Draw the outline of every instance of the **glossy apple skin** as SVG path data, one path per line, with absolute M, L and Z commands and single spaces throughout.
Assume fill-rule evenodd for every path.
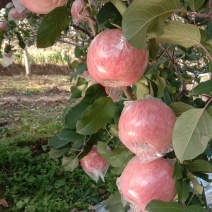
M 21 3 L 30 11 L 39 14 L 46 14 L 48 13 L 57 7 L 59 7 L 65 5 L 67 2 L 67 0 L 21 0 Z
M 122 87 L 131 85 L 138 81 L 143 74 L 146 68 L 148 60 L 148 54 L 147 50 L 140 50 L 133 47 L 127 42 L 123 35 L 121 30 L 117 29 L 110 29 L 102 32 L 97 35 L 91 43 L 88 49 L 87 60 L 88 71 L 93 79 L 99 83 L 106 87 Z
M 139 156 L 143 162 L 147 162 L 159 157 L 166 153 L 167 149 L 171 146 L 173 129 L 176 119 L 174 112 L 164 103 L 160 100 L 153 97 L 147 97 L 149 98 L 138 100 L 133 101 L 127 103 L 122 112 L 120 117 L 118 126 L 119 130 L 119 137 L 123 144 L 131 151 L 135 154 Z
M 136 156 L 130 160 L 120 176 L 117 181 L 117 183 L 120 192 L 124 198 L 130 203 L 132 208 L 137 212 L 145 211 L 145 207 L 151 200 L 155 199 L 163 201 L 168 202 L 172 201 L 175 196 L 176 192 L 175 185 L 175 181 L 172 177 L 173 173 L 173 167 L 170 162 L 162 158 L 157 159 L 148 163 L 144 164 L 140 161 L 139 157 Z
M 81 165 L 84 171 L 93 179 L 97 182 L 100 176 L 103 181 L 104 181 L 104 177 L 108 169 L 109 165 L 109 163 L 99 154 L 97 150 L 97 146 L 95 144 L 92 148 L 92 150 L 84 157 L 80 160 Z M 108 146 L 107 150 L 110 151 L 110 149 Z
M 0 22 L 0 31 L 5 32 L 8 30 L 8 27 L 6 22 Z
M 86 14 L 84 10 L 83 12 L 83 5 L 82 0 L 75 0 L 72 5 L 71 10 L 72 20 L 76 23 L 82 23 L 86 21 Z

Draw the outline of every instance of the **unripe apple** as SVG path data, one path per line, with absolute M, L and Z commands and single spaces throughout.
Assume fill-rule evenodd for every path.
M 119 137 L 123 144 L 131 151 L 135 154 L 139 156 L 144 162 L 150 161 L 162 156 L 167 150 L 170 146 L 172 141 L 172 134 L 174 126 L 176 119 L 174 112 L 164 103 L 160 100 L 153 97 L 149 97 L 145 99 L 137 100 L 130 102 L 125 106 L 121 114 L 119 122 Z
M 0 31 L 5 32 L 8 30 L 8 27 L 6 22 L 0 22 Z
M 87 61 L 88 70 L 92 78 L 99 83 L 106 87 L 122 87 L 131 85 L 138 81 L 143 74 L 146 68 L 148 60 L 148 54 L 147 50 L 140 50 L 133 47 L 127 42 L 123 35 L 121 30 L 117 29 L 110 29 L 102 32 L 97 35 L 91 43 L 90 47 L 88 48 Z
M 83 169 L 91 178 L 97 182 L 100 176 L 103 181 L 104 181 L 104 177 L 108 169 L 109 165 L 109 163 L 99 154 L 97 150 L 97 146 L 95 144 L 92 148 L 92 150 L 84 157 L 80 160 L 81 165 Z M 107 150 L 110 151 L 110 149 L 111 148 L 107 147 Z
M 57 7 L 59 7 L 65 5 L 67 2 L 67 0 L 21 0 L 21 2 L 26 8 L 32 12 L 39 14 L 46 14 L 48 13 Z
M 81 23 L 86 21 L 86 11 L 85 13 L 84 8 L 82 0 L 75 0 L 72 5 L 71 9 L 71 13 L 73 21 L 77 23 Z
M 138 156 L 136 156 L 130 160 L 120 176 L 117 181 L 117 185 L 121 194 L 131 205 L 134 210 L 133 211 L 139 212 L 144 211 L 146 206 L 151 200 L 155 199 L 163 201 L 168 202 L 172 201 L 176 193 L 175 185 L 175 181 L 172 176 L 173 174 L 173 166 L 166 160 L 162 158 L 143 164 Z

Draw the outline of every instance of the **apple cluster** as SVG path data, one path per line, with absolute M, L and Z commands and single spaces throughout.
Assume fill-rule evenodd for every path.
M 163 158 L 166 152 L 170 149 L 172 140 L 172 135 L 176 117 L 172 110 L 164 103 L 160 100 L 153 97 L 146 97 L 148 98 L 127 102 L 121 114 L 118 125 L 119 133 L 119 137 L 121 141 L 135 156 L 128 162 L 121 175 L 117 180 L 117 186 L 124 199 L 128 201 L 133 211 L 138 212 L 145 211 L 146 206 L 151 200 L 155 199 L 165 201 L 172 201 L 176 194 L 175 183 L 173 177 L 173 164 L 169 161 Z M 114 100 L 118 99 L 120 94 L 116 91 L 121 88 L 132 85 L 138 81 L 144 73 L 148 62 L 148 51 L 134 48 L 127 42 L 120 29 L 109 29 L 99 33 L 93 40 L 88 48 L 87 61 L 88 72 L 93 79 L 105 87 L 108 93 L 113 92 Z M 100 155 L 96 152 L 96 156 L 91 152 L 97 151 L 95 147 L 88 155 L 81 160 L 82 168 L 91 176 L 98 170 L 104 170 L 98 163 L 106 164 L 102 158 L 97 159 Z M 82 0 L 75 0 L 71 10 L 74 21 L 80 23 L 86 20 Z M 85 167 L 87 162 L 91 167 Z

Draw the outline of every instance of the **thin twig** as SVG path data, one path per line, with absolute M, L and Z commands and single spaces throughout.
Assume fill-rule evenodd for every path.
M 90 37 L 93 38 L 92 32 L 91 34 L 87 29 L 86 29 L 83 27 L 79 25 L 73 24 L 72 26 L 76 29 L 82 31 L 83 32 Z

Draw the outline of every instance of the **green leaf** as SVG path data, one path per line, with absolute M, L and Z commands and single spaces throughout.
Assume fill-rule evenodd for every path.
M 189 6 L 191 10 L 195 12 L 196 11 L 201 8 L 205 1 L 206 0 L 185 0 L 185 3 Z
M 76 46 L 75 49 L 74 53 L 76 58 L 81 58 L 81 57 L 83 54 L 83 50 L 78 46 Z
M 164 78 L 162 77 L 158 77 L 157 81 L 158 87 L 157 98 L 159 98 L 163 97 L 165 86 L 166 88 L 166 82 Z
M 117 28 L 111 24 L 115 24 L 121 26 L 122 17 L 118 10 L 116 8 L 111 2 L 107 2 L 107 3 L 103 5 L 103 6 L 100 10 L 97 16 L 98 28 L 99 32 L 100 31 L 104 28 Z
M 151 35 L 151 39 L 162 34 L 163 32 L 163 23 L 167 18 L 169 16 L 180 9 L 180 4 L 179 0 L 159 0 L 161 1 L 155 0 L 150 0 L 146 1 L 140 0 L 134 1 L 129 7 L 128 7 L 123 16 L 122 27 L 123 32 L 124 36 L 130 44 L 137 48 L 143 49 L 146 48 L 146 36 L 148 33 Z
M 199 172 L 208 173 L 212 173 L 212 164 L 210 162 L 203 160 L 195 160 L 193 161 L 188 161 L 187 163 L 187 167 L 190 172 Z
M 158 43 L 165 43 L 178 45 L 182 46 L 186 48 L 192 47 L 198 45 L 200 45 L 201 38 L 201 34 L 200 33 L 199 28 L 191 24 L 185 24 L 179 21 L 169 21 L 164 27 L 164 34 L 156 39 Z
M 94 101 L 99 98 L 106 95 L 104 87 L 98 84 L 95 84 L 87 88 L 86 92 L 85 90 L 85 95 L 83 99 L 76 105 L 74 107 L 70 108 L 65 117 L 65 126 L 70 129 L 76 129 L 76 125 L 77 121 L 81 119 L 82 115 L 86 108 L 90 106 L 91 103 L 92 105 Z
M 176 183 L 176 188 L 178 195 L 178 200 L 184 202 L 188 199 L 190 191 L 190 185 L 185 181 L 181 180 L 177 180 Z
M 133 153 L 129 151 L 126 147 L 122 145 L 117 147 L 111 151 L 109 152 L 105 149 L 107 149 L 107 146 L 105 142 L 99 142 L 97 143 L 97 147 L 99 154 L 100 154 L 109 162 L 112 167 L 121 167 L 123 172 L 123 170 L 124 168 L 128 162 L 134 155 Z
M 46 15 L 39 26 L 37 34 L 37 47 L 40 48 L 44 48 L 52 46 L 60 35 L 63 30 L 67 27 L 70 21 L 70 14 L 66 6 L 62 7 L 58 7 Z
M 115 193 L 110 195 L 106 203 L 105 208 L 107 211 L 108 212 L 124 212 L 130 207 L 124 207 L 123 202 L 122 204 L 122 199 L 120 194 L 118 191 L 116 192 Z
M 193 95 L 200 95 L 204 94 L 208 95 L 212 97 L 212 80 L 208 80 L 208 81 L 203 82 L 196 86 L 190 94 Z
M 184 112 L 191 109 L 194 109 L 194 107 L 190 105 L 183 102 L 174 102 L 169 105 L 172 110 L 174 111 L 176 116 L 179 116 Z
M 67 113 L 65 117 L 65 126 L 70 129 L 76 129 L 76 124 L 78 120 L 80 120 L 84 111 L 90 104 L 86 102 L 82 101 L 81 102 L 74 106 L 75 107 L 70 108 L 70 109 Z
M 208 112 L 212 119 L 212 105 L 208 107 L 206 111 Z
M 71 100 L 79 98 L 82 96 L 82 92 L 87 88 L 88 83 L 84 78 L 80 77 L 77 79 L 77 81 L 76 85 L 71 87 Z
M 23 49 L 24 49 L 26 45 L 24 41 L 24 39 L 20 33 L 16 31 L 14 33 L 16 36 L 19 42 L 19 46 Z
M 147 86 L 143 83 L 139 81 L 135 84 L 136 86 L 136 95 L 137 99 L 142 99 L 146 97 L 148 95 L 149 95 L 150 92 L 148 86 Z
M 74 130 L 67 129 L 63 129 L 60 133 L 53 137 L 48 144 L 48 146 L 50 146 L 56 149 L 58 149 L 64 146 L 72 141 L 84 141 L 84 136 L 76 133 Z
M 79 163 L 78 157 L 74 157 L 72 156 L 70 157 L 63 157 L 62 162 L 62 166 L 64 167 L 65 171 L 69 171 L 71 172 L 76 168 L 78 167 Z
M 174 165 L 174 170 L 173 177 L 175 180 L 179 180 L 183 178 L 183 173 L 185 170 L 185 166 L 176 162 Z
M 175 153 L 177 157 L 181 162 L 184 160 L 189 160 L 193 159 L 199 155 L 204 152 L 210 139 L 212 136 L 212 120 L 208 113 L 202 109 L 192 109 L 182 113 L 182 114 L 177 120 L 174 127 L 173 136 L 173 140 L 172 140 Z
M 188 207 L 184 207 L 184 206 L 178 203 L 163 202 L 158 200 L 153 200 L 147 205 L 146 210 L 150 212 L 206 212 L 206 208 L 205 210 L 202 206 L 197 205 L 193 205 Z
M 110 120 L 112 119 L 115 113 L 115 105 L 111 98 L 107 97 L 104 97 L 97 99 L 92 105 L 87 108 L 86 109 L 83 114 L 81 120 L 77 121 L 77 126 L 76 124 L 77 130 L 77 132 L 83 135 L 89 135 L 95 133 L 101 128 Z
M 63 149 L 59 149 L 51 148 L 51 149 L 49 153 L 50 157 L 53 159 L 57 159 L 57 158 L 62 156 L 68 153 L 69 152 L 69 148 Z

